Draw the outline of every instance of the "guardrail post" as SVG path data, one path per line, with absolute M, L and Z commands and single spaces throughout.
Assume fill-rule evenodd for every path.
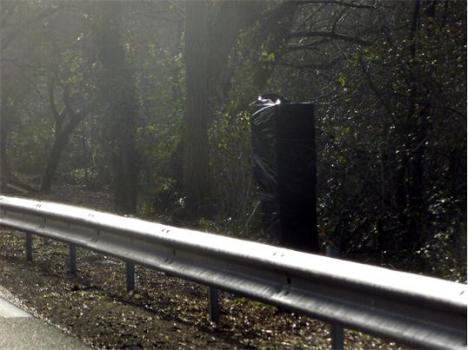
M 135 266 L 133 262 L 126 261 L 126 285 L 127 291 L 133 291 L 135 288 Z
M 344 350 L 344 329 L 340 326 L 336 324 L 332 324 L 330 333 L 331 335 L 331 344 L 332 350 Z
M 343 350 L 344 348 L 344 331 L 343 327 L 337 324 L 333 323 L 332 322 L 330 331 L 331 339 L 331 344 L 332 350 Z M 339 253 L 337 249 L 331 246 L 327 246 L 326 249 L 326 255 L 330 257 L 338 257 Z
M 69 248 L 68 267 L 68 272 L 73 275 L 76 275 L 77 270 L 76 265 L 76 246 L 73 244 L 69 244 Z
M 26 260 L 29 262 L 32 262 L 32 233 L 28 232 L 26 232 L 25 245 L 26 256 Z
M 215 322 L 215 323 L 219 322 L 220 316 L 219 292 L 219 290 L 215 288 L 209 287 L 209 318 L 211 322 Z

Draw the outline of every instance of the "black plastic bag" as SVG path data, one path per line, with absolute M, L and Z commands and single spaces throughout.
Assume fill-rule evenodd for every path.
M 251 123 L 254 175 L 260 190 L 260 200 L 263 213 L 263 220 L 264 230 L 272 236 L 279 239 L 282 245 L 295 249 L 318 252 L 319 247 L 316 223 L 316 166 L 315 131 L 313 105 L 308 103 L 289 103 L 279 98 L 260 98 L 255 103 L 257 110 L 252 114 Z

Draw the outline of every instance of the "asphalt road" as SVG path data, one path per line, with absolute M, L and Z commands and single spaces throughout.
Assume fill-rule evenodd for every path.
M 28 350 L 32 349 L 39 350 L 52 350 L 56 349 L 71 350 L 88 350 L 91 349 L 78 340 L 66 334 L 57 328 L 48 324 L 43 321 L 33 317 L 32 315 L 15 305 L 14 296 L 4 288 L 0 286 L 0 350 Z

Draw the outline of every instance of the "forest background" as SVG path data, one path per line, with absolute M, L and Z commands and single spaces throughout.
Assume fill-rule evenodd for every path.
M 466 282 L 466 2 L 451 0 L 377 1 L 357 0 L 248 1 L 90 1 L 0 0 L 0 93 L 0 174 L 3 193 L 15 188 L 34 196 L 69 186 L 111 194 L 117 212 L 249 239 L 276 242 L 262 228 L 258 191 L 253 175 L 250 127 L 251 102 L 264 92 L 275 92 L 293 101 L 309 101 L 316 105 L 318 228 L 322 245 L 333 245 L 347 258 Z

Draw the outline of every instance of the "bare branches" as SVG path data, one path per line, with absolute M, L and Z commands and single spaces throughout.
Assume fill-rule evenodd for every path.
M 73 108 L 72 103 L 72 99 L 69 86 L 65 85 L 63 87 L 63 101 L 68 118 L 69 116 L 70 122 L 71 124 L 75 125 L 83 119 L 84 119 L 89 112 L 90 106 L 89 106 L 83 110 L 75 108 L 76 109 Z
M 363 3 L 349 2 L 337 0 L 304 0 L 306 1 L 301 1 L 298 3 L 302 5 L 307 4 L 332 4 L 351 8 L 362 9 L 376 9 L 377 7 L 376 1 L 373 1 L 372 5 L 364 4 Z
M 365 63 L 363 58 L 361 54 L 359 57 L 359 61 L 362 73 L 366 79 L 368 84 L 370 88 L 378 99 L 380 101 L 390 117 L 391 118 L 394 125 L 398 125 L 398 124 L 392 112 L 392 108 L 388 102 L 388 99 L 382 95 L 382 94 L 374 83 L 372 79 L 372 77 L 368 69 L 365 64 Z
M 340 61 L 341 57 L 337 57 L 325 63 L 311 64 L 298 64 L 287 61 L 282 61 L 278 63 L 278 65 L 297 69 L 328 69 L 334 66 L 334 65 Z
M 63 100 L 65 107 L 65 109 L 70 119 L 74 119 L 76 118 L 76 114 L 75 114 L 71 105 L 70 93 L 69 88 L 67 85 L 64 85 L 63 88 Z
M 319 37 L 323 37 L 340 40 L 344 41 L 349 42 L 363 46 L 367 46 L 371 44 L 371 42 L 365 40 L 360 38 L 347 36 L 346 35 L 333 32 L 319 31 L 306 31 L 302 32 L 293 32 L 288 35 L 289 38 L 306 38 Z
M 326 4 L 321 4 L 323 5 L 319 6 L 312 11 L 306 18 L 301 21 L 301 23 L 297 26 L 297 30 L 298 29 L 305 27 L 308 22 L 312 19 L 322 10 L 325 5 Z
M 343 8 L 341 12 L 333 24 L 332 28 L 332 32 L 335 33 L 336 33 L 336 29 L 339 22 L 340 22 L 344 19 L 345 15 L 348 10 L 348 8 Z
M 4 1 L 0 3 L 0 9 L 2 13 L 1 17 L 0 18 L 0 28 L 4 28 L 5 27 L 7 22 L 13 13 L 18 4 L 16 1 L 6 2 Z
M 48 91 L 49 103 L 52 113 L 57 125 L 59 125 L 63 122 L 64 118 L 64 111 L 58 112 L 57 106 L 55 100 L 54 92 L 55 84 L 55 79 L 53 79 L 49 82 L 48 87 Z
M 265 18 L 260 21 L 260 32 L 262 37 L 264 38 L 273 33 L 273 36 L 279 37 L 274 39 L 280 39 L 283 33 L 281 32 L 290 28 L 290 22 L 291 22 L 295 12 L 296 12 L 297 6 L 301 4 L 300 0 L 299 2 L 285 2 L 272 9 L 270 13 Z M 287 25 L 279 26 L 278 23 L 284 23 L 285 21 Z
M 332 42 L 333 39 L 329 38 L 325 38 L 321 39 L 305 45 L 295 45 L 289 46 L 285 49 L 286 53 L 296 52 L 297 51 L 316 50 L 319 45 L 327 44 L 331 42 Z
M 9 33 L 6 37 L 2 37 L 1 44 L 1 50 L 5 50 L 17 36 L 24 32 L 30 25 L 34 23 L 42 20 L 54 14 L 63 7 L 60 5 L 53 5 L 55 6 L 48 7 L 41 11 L 35 16 L 31 18 L 24 23 L 22 23 L 16 28 L 11 28 Z

